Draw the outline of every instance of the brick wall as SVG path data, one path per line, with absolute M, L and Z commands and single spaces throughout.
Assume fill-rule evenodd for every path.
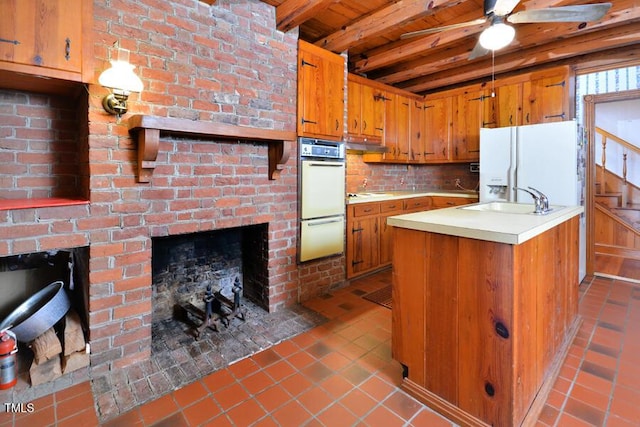
M 137 156 L 136 145 L 127 132 L 127 114 L 120 121 L 103 111 L 101 101 L 107 90 L 92 84 L 72 101 L 77 122 L 73 140 L 78 141 L 75 194 L 88 197 L 88 205 L 0 211 L 0 257 L 61 248 L 89 247 L 89 323 L 93 371 L 98 373 L 147 359 L 150 355 L 151 327 L 151 238 L 268 222 L 269 266 L 269 309 L 274 311 L 344 284 L 344 256 L 296 265 L 297 223 L 297 173 L 295 148 L 278 181 L 267 180 L 267 149 L 266 145 L 162 136 L 157 166 L 149 184 L 136 182 Z M 213 7 L 194 0 L 113 0 L 107 3 L 95 0 L 94 7 L 95 79 L 107 66 L 115 42 L 132 52 L 130 58 L 144 84 L 144 91 L 129 98 L 130 114 L 147 114 L 222 122 L 268 129 L 295 130 L 296 85 L 296 32 L 275 32 L 275 9 L 257 0 L 218 0 Z M 56 116 L 58 111 L 71 111 L 66 100 L 56 97 L 3 91 L 3 104 L 15 107 L 18 101 L 43 106 L 42 119 Z M 363 172 L 382 187 L 403 171 L 401 166 L 367 166 L 354 159 L 351 179 Z M 0 113 L 0 133 L 3 137 L 33 115 L 32 111 L 4 113 L 4 105 Z M 0 191 L 20 190 L 3 160 Z M 55 161 L 68 158 L 67 144 L 52 144 Z M 55 120 L 48 122 L 48 143 L 54 142 L 67 132 L 51 133 L 59 126 Z M 415 168 L 428 177 L 439 168 Z M 33 196 L 39 185 L 29 184 Z

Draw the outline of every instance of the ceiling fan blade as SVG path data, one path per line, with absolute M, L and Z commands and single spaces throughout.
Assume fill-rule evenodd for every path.
M 478 40 L 473 50 L 471 52 L 468 58 L 468 60 L 472 60 L 488 54 L 490 51 L 482 46 Z
M 491 13 L 498 16 L 505 16 L 511 13 L 514 9 L 520 2 L 520 0 L 485 0 L 485 15 L 489 15 Z
M 515 24 L 522 23 L 555 22 L 584 22 L 600 20 L 606 13 L 612 5 L 611 3 L 600 3 L 596 4 L 591 4 L 570 6 L 531 10 L 527 10 L 515 13 L 507 17 L 507 21 Z
M 461 23 L 444 26 L 425 29 L 412 32 L 405 33 L 400 36 L 401 39 L 403 39 L 444 31 L 454 29 L 467 27 L 482 24 L 486 22 L 486 18 L 480 18 L 475 20 Z

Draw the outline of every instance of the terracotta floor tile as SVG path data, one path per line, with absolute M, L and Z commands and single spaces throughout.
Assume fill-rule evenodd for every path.
M 322 426 L 350 426 L 356 424 L 357 418 L 350 412 L 346 409 L 339 403 L 335 403 L 329 407 L 324 411 L 320 414 L 316 416 L 320 422 Z
M 266 414 L 265 410 L 254 400 L 248 400 L 228 411 L 227 412 L 227 416 L 235 426 L 247 426 L 251 425 L 258 420 L 264 417 Z
M 362 391 L 356 388 L 351 391 L 344 396 L 341 400 L 342 405 L 349 409 L 353 413 L 359 417 L 362 417 L 373 409 L 378 403 L 378 402 L 369 395 Z
M 603 393 L 607 394 L 611 392 L 612 388 L 612 382 L 604 379 L 600 377 L 584 371 L 580 371 L 576 379 L 576 382 L 590 389 Z
M 235 377 L 231 373 L 230 371 L 225 369 L 226 370 L 221 370 L 211 374 L 203 378 L 202 381 L 210 392 L 215 392 L 219 390 L 227 387 L 235 383 L 236 381 Z
M 333 351 L 321 359 L 321 362 L 334 371 L 339 371 L 352 362 L 343 355 L 337 351 Z
M 220 405 L 223 411 L 227 411 L 234 406 L 246 400 L 249 396 L 248 394 L 241 385 L 236 383 L 224 389 L 218 391 L 213 394 L 213 396 Z
M 362 384 L 358 387 L 379 402 L 387 398 L 395 389 L 393 386 L 377 377 L 374 376 L 369 379 Z
M 256 394 L 272 386 L 274 383 L 273 379 L 269 376 L 263 371 L 259 371 L 243 379 L 241 383 L 252 395 Z
M 280 427 L 278 423 L 270 416 L 268 416 L 255 423 L 252 427 Z M 214 427 L 218 427 L 220 426 L 216 426 Z
M 614 389 L 613 396 L 614 399 L 620 399 L 627 402 L 631 403 L 635 403 L 640 402 L 640 390 L 636 390 L 620 385 L 616 385 Z
M 196 403 L 182 410 L 182 412 L 188 423 L 190 425 L 194 426 L 199 425 L 207 421 L 212 419 L 222 413 L 221 409 L 212 398 L 206 398 L 208 399 L 203 399 Z
M 334 372 L 321 362 L 315 362 L 308 366 L 303 369 L 302 372 L 310 381 L 315 382 L 320 382 L 326 379 L 332 375 Z
M 15 418 L 14 426 L 19 427 L 32 427 L 39 426 L 37 427 L 53 426 L 55 423 L 55 410 L 54 406 L 49 406 L 40 410 L 36 410 L 33 412 L 19 418 Z
M 637 424 L 627 420 L 619 417 L 615 415 L 610 415 L 607 419 L 607 427 L 637 427 Z
M 323 342 L 316 342 L 310 346 L 306 348 L 307 353 L 316 358 L 316 359 L 320 359 L 326 356 L 332 352 L 332 349 Z
M 610 415 L 614 415 L 625 420 L 635 423 L 636 425 L 640 425 L 640 410 L 639 403 L 635 402 L 631 403 L 625 400 L 619 399 L 614 398 L 611 404 L 610 411 Z
M 312 387 L 312 382 L 304 376 L 298 373 L 283 380 L 280 384 L 290 394 L 295 397 Z
M 403 419 L 409 421 L 422 407 L 422 405 L 414 399 L 401 391 L 396 391 L 383 402 L 381 403 Z
M 263 391 L 256 396 L 256 398 L 260 403 L 267 411 L 271 412 L 288 402 L 292 399 L 291 395 L 282 387 L 277 385 Z
M 297 402 L 301 404 L 308 412 L 314 415 L 322 411 L 332 404 L 334 400 L 323 388 L 316 386 L 306 391 L 297 397 Z
M 173 394 L 175 400 L 178 405 L 183 408 L 187 407 L 195 403 L 208 396 L 209 392 L 200 381 L 197 381 L 180 389 L 175 391 Z
M 91 401 L 92 392 L 90 383 L 91 382 L 87 381 L 67 388 L 56 392 L 55 395 L 56 403 L 62 402 L 70 398 L 75 398 L 82 395 L 88 395 Z
M 127 412 L 124 414 L 114 418 L 105 423 L 102 424 L 102 427 L 117 427 L 126 426 L 135 427 L 144 425 L 140 414 L 138 410 L 134 408 L 134 410 Z
M 562 413 L 559 418 L 557 425 L 564 427 L 593 427 L 593 425 L 587 422 L 575 417 L 568 413 Z
M 300 370 L 307 366 L 316 361 L 312 356 L 304 351 L 301 351 L 290 356 L 286 359 L 295 369 Z
M 579 384 L 574 384 L 570 394 L 573 399 L 577 400 L 593 407 L 603 412 L 607 411 L 609 404 L 610 396 L 607 394 L 599 393 L 598 391 L 587 388 Z
M 237 379 L 241 379 L 259 370 L 260 366 L 251 358 L 245 358 L 236 363 L 233 364 L 228 367 L 229 372 Z
M 272 349 L 267 349 L 255 354 L 251 358 L 257 365 L 263 368 L 267 366 L 271 365 L 281 360 L 282 360 L 282 356 L 281 356 Z
M 603 425 L 605 415 L 604 411 L 599 410 L 585 403 L 579 401 L 572 397 L 568 399 L 568 400 L 564 408 L 564 412 L 568 413 L 592 425 L 597 426 Z
M 276 422 L 283 426 L 302 426 L 307 421 L 311 419 L 313 416 L 296 401 L 291 401 L 283 406 L 283 407 L 272 413 L 272 416 Z
M 404 425 L 405 421 L 400 417 L 384 406 L 380 406 L 375 408 L 371 413 L 364 418 L 365 423 L 369 426 L 376 427 L 399 427 Z
M 175 413 L 179 409 L 172 397 L 173 396 L 167 395 L 156 400 L 143 405 L 139 408 L 141 416 L 145 424 L 152 424 Z
M 345 368 L 341 371 L 341 375 L 353 385 L 357 386 L 358 385 L 365 381 L 371 376 L 371 372 L 363 367 L 357 362 Z
M 190 425 L 186 419 L 185 420 L 184 414 L 180 412 L 173 415 L 158 422 L 153 424 L 152 427 L 190 427 Z
M 415 427 L 452 427 L 453 423 L 440 415 L 434 412 L 427 408 L 422 408 L 414 418 L 410 421 L 409 425 Z
M 353 385 L 339 373 L 331 376 L 320 383 L 320 386 L 331 396 L 335 399 L 339 399 L 353 388 Z
M 263 371 L 276 383 L 295 373 L 296 371 L 286 360 L 282 360 L 263 369 Z
M 299 348 L 304 349 L 313 344 L 316 342 L 316 338 L 312 335 L 308 333 L 303 333 L 291 339 L 291 341 L 299 347 Z
M 291 340 L 286 340 L 272 347 L 273 351 L 283 358 L 285 358 L 299 351 L 301 349 Z
M 67 417 L 62 419 L 59 417 L 56 425 L 60 427 L 68 427 L 89 426 L 93 426 L 98 425 L 98 418 L 95 410 L 92 403 L 83 409 Z

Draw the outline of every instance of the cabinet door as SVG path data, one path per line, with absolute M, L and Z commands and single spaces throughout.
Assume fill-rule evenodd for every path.
M 398 102 L 399 96 L 393 93 L 389 93 L 384 96 L 390 99 L 390 101 L 384 104 L 384 134 L 383 145 L 389 150 L 383 154 L 383 158 L 389 160 L 394 160 L 399 158 L 398 129 L 398 115 L 399 111 L 398 106 Z
M 410 160 L 410 110 L 411 106 L 409 98 L 402 96 L 397 96 L 396 100 L 397 120 L 396 119 L 397 135 L 398 159 L 404 161 Z
M 379 263 L 380 267 L 391 264 L 392 259 L 392 247 L 393 249 L 392 233 L 393 227 L 387 224 L 387 218 L 394 215 L 401 214 L 403 206 L 402 200 L 393 200 L 380 203 L 380 209 L 381 215 L 379 221 L 380 234 L 379 239 L 380 252 Z
M 361 93 L 361 84 L 357 82 L 349 80 L 348 83 L 348 98 L 347 102 L 348 108 L 348 133 L 354 135 L 360 135 L 362 122 L 361 109 L 362 98 Z
M 453 159 L 460 160 L 477 161 L 479 158 L 479 131 L 483 124 L 483 120 L 485 117 L 486 100 L 490 97 L 484 89 L 465 92 L 454 97 L 453 115 L 454 119 L 453 124 L 453 136 L 452 140 L 454 152 L 453 153 Z
M 409 140 L 410 148 L 410 160 L 417 162 L 424 162 L 424 132 L 425 122 L 424 103 L 416 100 L 410 100 L 410 118 L 409 122 L 410 134 Z
M 342 57 L 305 42 L 299 40 L 298 75 L 298 135 L 327 137 L 331 139 L 341 139 L 343 134 L 344 108 L 344 61 Z
M 73 72 L 78 73 L 82 71 L 82 0 L 1 0 L 0 5 L 0 11 L 3 17 L 0 32 L 0 60 L 19 64 Z
M 348 277 L 370 270 L 377 267 L 379 262 L 379 241 L 378 216 L 358 218 L 351 219 L 348 229 L 348 248 L 349 252 L 347 269 Z
M 507 85 L 496 88 L 496 101 L 497 109 L 496 113 L 497 127 L 501 127 L 518 126 L 522 124 L 522 83 L 517 83 L 515 84 Z
M 569 119 L 568 103 L 569 97 L 568 78 L 566 74 L 560 74 L 534 79 L 523 83 L 523 118 L 524 124 L 535 124 L 561 121 Z
M 441 98 L 426 100 L 424 103 L 424 143 L 423 158 L 425 162 L 446 160 L 449 156 L 449 148 L 451 139 L 452 125 L 452 97 Z

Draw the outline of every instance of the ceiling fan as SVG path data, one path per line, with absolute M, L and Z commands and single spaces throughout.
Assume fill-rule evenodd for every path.
M 515 35 L 515 29 L 504 21 L 514 24 L 525 23 L 563 22 L 586 22 L 600 20 L 611 7 L 613 3 L 602 3 L 554 7 L 528 10 L 512 13 L 515 7 L 519 4 L 521 0 L 484 0 L 484 17 L 471 21 L 411 32 L 403 34 L 401 39 L 454 29 L 478 25 L 489 22 L 490 26 L 481 33 L 478 42 L 469 56 L 470 60 L 502 48 L 510 44 Z

